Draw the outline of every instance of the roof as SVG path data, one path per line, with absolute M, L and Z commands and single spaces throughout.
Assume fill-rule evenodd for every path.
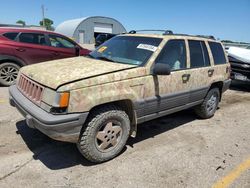
M 50 33 L 50 34 L 54 33 L 53 31 L 49 31 L 40 29 L 32 28 L 18 27 L 0 27 L 0 31 L 5 31 L 3 32 L 8 31 L 14 31 L 21 32 L 19 31 L 37 32 L 42 33 L 40 32 L 45 33 Z
M 148 34 L 136 33 L 134 34 L 128 33 L 123 35 L 129 36 L 146 37 L 160 38 L 167 39 L 182 39 L 197 40 L 201 40 L 206 41 L 204 40 L 208 41 L 219 42 L 219 41 L 199 35 L 195 36 L 195 35 L 177 34 L 164 34 L 166 35 L 158 34 Z
M 56 32 L 61 33 L 67 36 L 72 37 L 75 31 L 79 25 L 83 22 L 88 19 L 95 18 L 102 18 L 111 19 L 115 21 L 116 22 L 117 22 L 122 25 L 121 23 L 113 18 L 101 16 L 89 16 L 91 17 L 87 17 L 75 19 L 65 21 L 58 25 L 55 30 Z
M 76 28 L 78 27 L 80 23 L 81 23 L 89 17 L 84 17 L 86 18 L 81 18 L 69 20 L 63 22 L 56 27 L 55 31 L 63 34 L 69 36 L 73 36 L 74 33 Z

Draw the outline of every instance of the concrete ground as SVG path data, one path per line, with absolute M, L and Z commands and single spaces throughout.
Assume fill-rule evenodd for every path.
M 82 46 L 81 47 L 91 50 L 94 50 L 95 48 L 95 44 L 78 44 Z
M 155 187 L 159 188 L 174 187 L 220 187 L 224 186 L 250 188 L 250 182 L 250 89 L 243 86 L 235 86 L 230 90 L 226 92 L 215 116 L 208 120 L 199 120 L 190 109 L 143 124 L 139 126 L 138 135 L 135 139 L 130 139 L 121 155 L 106 163 L 95 165 L 85 160 L 80 154 L 74 144 L 60 142 L 52 140 L 38 131 L 28 128 L 18 112 L 8 104 L 8 88 L 0 88 L 0 188 L 19 187 L 99 187 L 130 187 L 134 188 L 139 187 Z

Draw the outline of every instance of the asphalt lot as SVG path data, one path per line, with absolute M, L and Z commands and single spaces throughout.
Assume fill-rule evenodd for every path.
M 161 187 L 213 187 L 224 185 L 232 185 L 229 187 L 239 187 L 250 188 L 250 88 L 236 85 L 226 92 L 215 116 L 208 120 L 199 120 L 190 109 L 143 124 L 139 126 L 138 135 L 135 139 L 131 138 L 120 156 L 106 163 L 95 165 L 85 160 L 80 154 L 74 144 L 60 142 L 52 140 L 38 131 L 27 127 L 20 114 L 8 104 L 8 88 L 0 87 L 0 187 L 95 187 Z

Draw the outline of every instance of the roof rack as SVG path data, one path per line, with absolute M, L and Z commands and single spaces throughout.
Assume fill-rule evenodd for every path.
M 195 35 L 198 37 L 206 38 L 216 40 L 214 36 L 210 35 Z
M 147 31 L 146 32 L 150 31 L 154 31 L 163 32 L 163 35 L 170 35 L 183 36 L 198 37 L 209 39 L 216 40 L 214 36 L 210 35 L 191 35 L 185 34 L 173 33 L 173 31 L 169 30 L 133 30 L 129 31 L 129 34 L 136 34 L 138 32 L 143 32 Z
M 143 32 L 154 31 L 152 32 L 156 31 L 159 32 L 163 32 L 163 35 L 173 34 L 173 31 L 169 30 L 154 30 L 150 29 L 152 30 L 132 30 L 128 32 L 131 34 L 135 34 L 139 32 Z
M 195 35 L 181 34 L 173 34 L 179 36 L 184 36 L 197 37 L 209 39 L 216 40 L 214 36 L 210 35 Z

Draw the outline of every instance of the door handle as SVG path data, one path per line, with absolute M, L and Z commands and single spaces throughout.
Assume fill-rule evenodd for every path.
M 26 51 L 26 49 L 22 48 L 16 48 L 17 51 L 22 52 Z
M 184 74 L 183 73 L 182 78 L 183 83 L 187 83 L 188 82 L 191 75 L 189 74 Z
M 59 52 L 53 52 L 52 54 L 55 56 L 59 56 L 60 55 Z
M 213 75 L 214 71 L 214 69 L 209 69 L 208 72 L 208 76 L 211 77 Z

